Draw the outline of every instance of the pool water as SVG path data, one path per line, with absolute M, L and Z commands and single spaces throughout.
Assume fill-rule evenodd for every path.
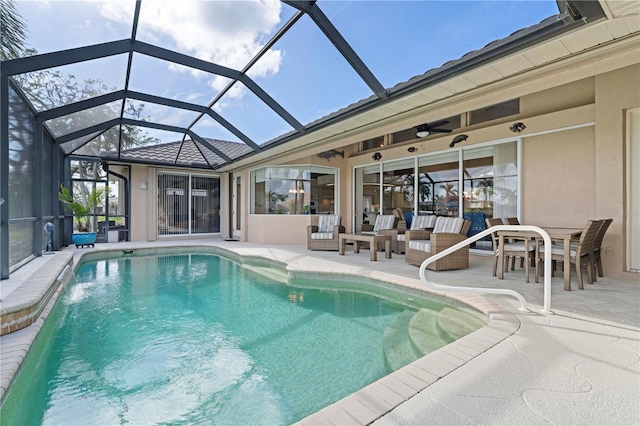
M 76 278 L 56 305 L 37 340 L 0 412 L 2 425 L 73 424 L 290 424 L 352 393 L 455 338 L 433 328 L 441 312 L 452 308 L 429 300 L 406 300 L 405 304 L 356 292 L 305 288 L 281 284 L 216 255 L 182 255 L 132 257 L 83 263 L 76 272 Z M 469 332 L 482 325 L 480 321 L 463 332 Z

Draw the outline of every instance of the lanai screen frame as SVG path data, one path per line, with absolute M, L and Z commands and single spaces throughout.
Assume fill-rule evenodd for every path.
M 365 112 L 494 60 L 543 41 L 602 17 L 604 13 L 596 1 L 581 2 L 560 0 L 557 4 L 563 13 L 550 22 L 534 26 L 506 38 L 498 45 L 488 46 L 456 61 L 452 61 L 419 77 L 386 90 L 314 1 L 282 1 L 298 10 L 265 45 L 242 70 L 236 70 L 137 40 L 136 36 L 142 0 L 136 0 L 131 36 L 127 39 L 11 60 L 2 62 L 0 66 L 0 198 L 5 199 L 0 208 L 0 279 L 9 278 L 9 200 L 8 196 L 9 140 L 8 121 L 9 99 L 8 95 L 10 86 L 17 92 L 35 117 L 35 146 L 41 148 L 45 131 L 54 139 L 54 156 L 61 155 L 60 144 L 106 130 L 114 126 L 129 125 L 181 133 L 185 144 L 187 136 L 210 150 L 224 161 L 219 164 L 206 163 L 214 170 L 259 152 L 294 140 L 300 136 Z M 304 14 L 308 15 L 373 93 L 370 97 L 304 126 L 248 76 L 247 72 Z M 55 108 L 39 111 L 32 105 L 12 76 L 122 54 L 129 54 L 124 89 Z M 132 59 L 134 52 L 228 78 L 232 81 L 211 102 L 207 107 L 144 93 L 128 90 Z M 241 82 L 272 110 L 295 130 L 273 140 L 258 144 L 212 109 L 220 99 L 237 82 Z M 119 117 L 73 132 L 55 137 L 46 129 L 45 121 L 105 104 L 114 101 L 122 101 L 122 108 Z M 165 106 L 198 112 L 200 116 L 186 128 L 125 118 L 124 107 L 127 99 L 151 102 Z M 233 159 L 190 129 L 205 113 L 251 148 L 250 152 Z M 42 156 L 36 148 L 33 206 L 36 230 L 42 226 Z M 34 231 L 34 255 L 41 256 L 42 234 Z M 120 159 L 120 148 L 117 156 L 99 156 L 101 160 L 133 162 L 127 159 Z M 63 176 L 59 171 L 57 182 L 55 176 L 51 185 L 56 191 Z M 136 161 L 151 165 L 168 165 L 151 161 Z M 65 159 L 85 144 L 81 144 L 65 155 Z M 122 142 L 122 131 L 120 131 L 119 146 Z

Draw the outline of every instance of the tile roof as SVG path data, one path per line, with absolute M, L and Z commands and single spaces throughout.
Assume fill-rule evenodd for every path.
M 191 166 L 209 166 L 213 167 L 224 164 L 226 161 L 201 143 L 188 139 L 183 142 L 178 141 L 149 146 L 133 148 L 121 151 L 120 160 L 141 160 L 162 163 Z M 252 148 L 242 143 L 211 139 L 204 139 L 210 144 L 221 152 L 225 154 L 233 160 L 252 151 Z

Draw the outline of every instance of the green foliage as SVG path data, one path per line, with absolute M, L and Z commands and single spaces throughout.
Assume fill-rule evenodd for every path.
M 26 35 L 27 29 L 20 14 L 16 8 L 13 0 L 0 0 L 0 61 L 18 58 L 23 56 L 25 51 Z
M 93 213 L 96 207 L 104 200 L 105 194 L 105 190 L 100 188 L 95 188 L 86 195 L 86 202 L 76 199 L 64 185 L 60 185 L 60 190 L 58 195 L 60 202 L 69 208 L 75 218 L 77 230 L 80 232 L 90 232 L 91 228 L 91 223 L 89 215 Z

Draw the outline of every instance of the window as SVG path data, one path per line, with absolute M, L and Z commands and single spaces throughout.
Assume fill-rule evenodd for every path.
M 212 177 L 183 174 L 158 173 L 158 235 L 220 233 L 220 181 L 218 177 Z
M 469 112 L 469 117 L 468 124 L 471 125 L 477 124 L 489 121 L 508 116 L 519 114 L 519 98 L 501 103 L 492 105 Z
M 418 199 L 419 203 L 418 208 L 419 212 L 423 214 L 434 214 L 448 216 L 459 216 L 459 156 L 458 152 L 449 152 L 441 154 L 433 155 L 419 158 L 418 169 L 418 191 L 419 195 Z
M 380 148 L 384 146 L 384 136 L 381 136 L 370 139 L 361 142 L 361 151 L 365 151 L 367 150 Z
M 463 151 L 464 179 L 464 209 L 463 216 L 472 223 L 469 235 L 474 235 L 486 229 L 485 218 L 498 218 L 517 217 L 518 209 L 518 183 L 517 142 L 511 142 L 485 147 L 468 149 Z M 491 250 L 491 239 L 488 237 L 475 243 L 475 248 Z
M 251 214 L 334 214 L 336 210 L 335 202 L 336 198 L 335 191 L 337 179 L 337 170 L 318 166 L 296 166 L 290 167 L 285 166 L 281 167 L 268 167 L 251 171 L 251 193 L 252 197 L 251 208 Z
M 414 208 L 414 194 L 415 160 L 413 158 L 404 160 L 388 162 L 383 165 L 383 200 L 384 214 L 393 214 L 393 210 L 397 208 L 403 213 L 408 212 L 412 212 Z

